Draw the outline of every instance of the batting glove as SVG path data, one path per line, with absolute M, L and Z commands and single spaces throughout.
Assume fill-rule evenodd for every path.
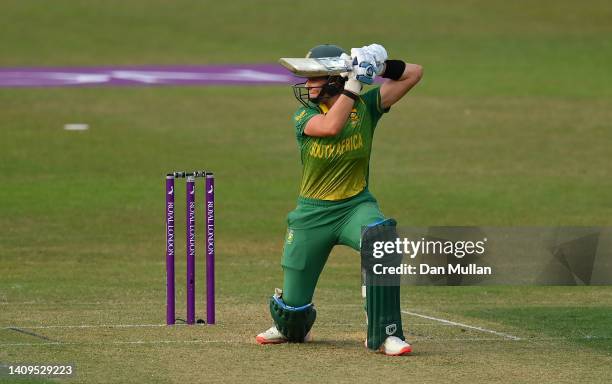
M 386 50 L 382 45 L 378 44 L 372 44 L 361 48 L 371 55 L 374 59 L 376 67 L 376 75 L 380 75 L 384 72 L 385 62 L 388 58 L 388 55 Z
M 359 95 L 362 89 L 362 83 L 358 80 L 357 80 L 355 71 L 350 71 L 352 72 L 347 72 L 341 73 L 342 77 L 346 78 L 344 89 L 356 95 Z M 352 66 L 353 59 L 347 54 L 343 53 L 341 57 L 347 62 L 348 66 Z
M 367 84 L 372 84 L 376 75 L 376 69 L 374 57 L 367 51 L 362 48 L 351 48 L 351 56 L 353 60 L 353 71 L 356 75 L 356 79 L 362 83 Z

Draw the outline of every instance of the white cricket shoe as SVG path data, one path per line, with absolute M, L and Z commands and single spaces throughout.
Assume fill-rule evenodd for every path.
M 383 344 L 381 345 L 380 350 L 383 353 L 388 356 L 397 356 L 409 354 L 412 352 L 412 348 L 410 344 L 407 343 L 399 338 L 395 336 L 390 336 L 385 339 Z
M 275 327 L 277 326 L 273 326 L 264 332 L 257 335 L 256 338 L 257 343 L 264 345 L 267 344 L 276 344 L 285 343 L 288 341 L 284 335 Z M 312 341 L 312 335 L 309 331 L 304 340 L 304 342 L 308 342 Z
M 393 336 L 389 336 L 381 346 L 378 351 L 388 356 L 397 356 L 409 354 L 412 352 L 412 348 L 410 344 L 409 344 L 397 337 Z M 364 343 L 365 347 L 368 348 L 367 338 Z

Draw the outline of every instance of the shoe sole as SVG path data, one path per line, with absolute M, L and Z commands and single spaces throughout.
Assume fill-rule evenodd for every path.
M 288 342 L 285 340 L 268 340 L 263 337 L 257 336 L 256 338 L 256 342 L 261 345 L 274 344 L 280 344 Z
M 380 351 L 387 356 L 401 356 L 410 354 L 412 352 L 412 348 L 410 347 L 406 347 L 402 349 L 397 353 L 387 353 L 383 351 Z
M 387 356 L 401 356 L 410 354 L 412 352 L 412 348 L 411 346 L 407 346 L 402 349 L 397 353 L 393 354 L 384 352 L 381 347 L 380 351 L 379 349 L 379 352 L 384 354 Z M 367 341 L 366 339 L 364 343 L 367 350 L 368 347 L 367 346 Z M 369 351 L 373 352 L 377 352 L 375 351 L 369 350 Z

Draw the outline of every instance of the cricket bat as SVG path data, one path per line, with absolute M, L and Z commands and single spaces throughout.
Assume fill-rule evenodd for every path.
M 324 58 L 280 58 L 279 63 L 297 76 L 306 77 L 311 77 L 337 75 L 344 72 L 348 72 L 352 70 L 352 66 L 348 65 L 345 60 L 339 57 L 328 57 Z

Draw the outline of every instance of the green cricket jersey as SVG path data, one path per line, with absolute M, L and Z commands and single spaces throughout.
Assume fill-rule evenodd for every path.
M 346 124 L 338 135 L 331 137 L 312 137 L 303 133 L 309 119 L 318 114 L 327 112 L 326 106 L 322 104 L 317 109 L 314 105 L 310 108 L 300 107 L 294 115 L 294 120 L 298 145 L 301 152 L 302 170 L 302 177 L 299 197 L 322 200 L 342 200 L 356 195 L 367 187 L 368 182 L 369 164 L 373 135 L 377 122 L 386 111 L 381 107 L 380 87 L 375 87 L 361 95 L 355 104 Z

